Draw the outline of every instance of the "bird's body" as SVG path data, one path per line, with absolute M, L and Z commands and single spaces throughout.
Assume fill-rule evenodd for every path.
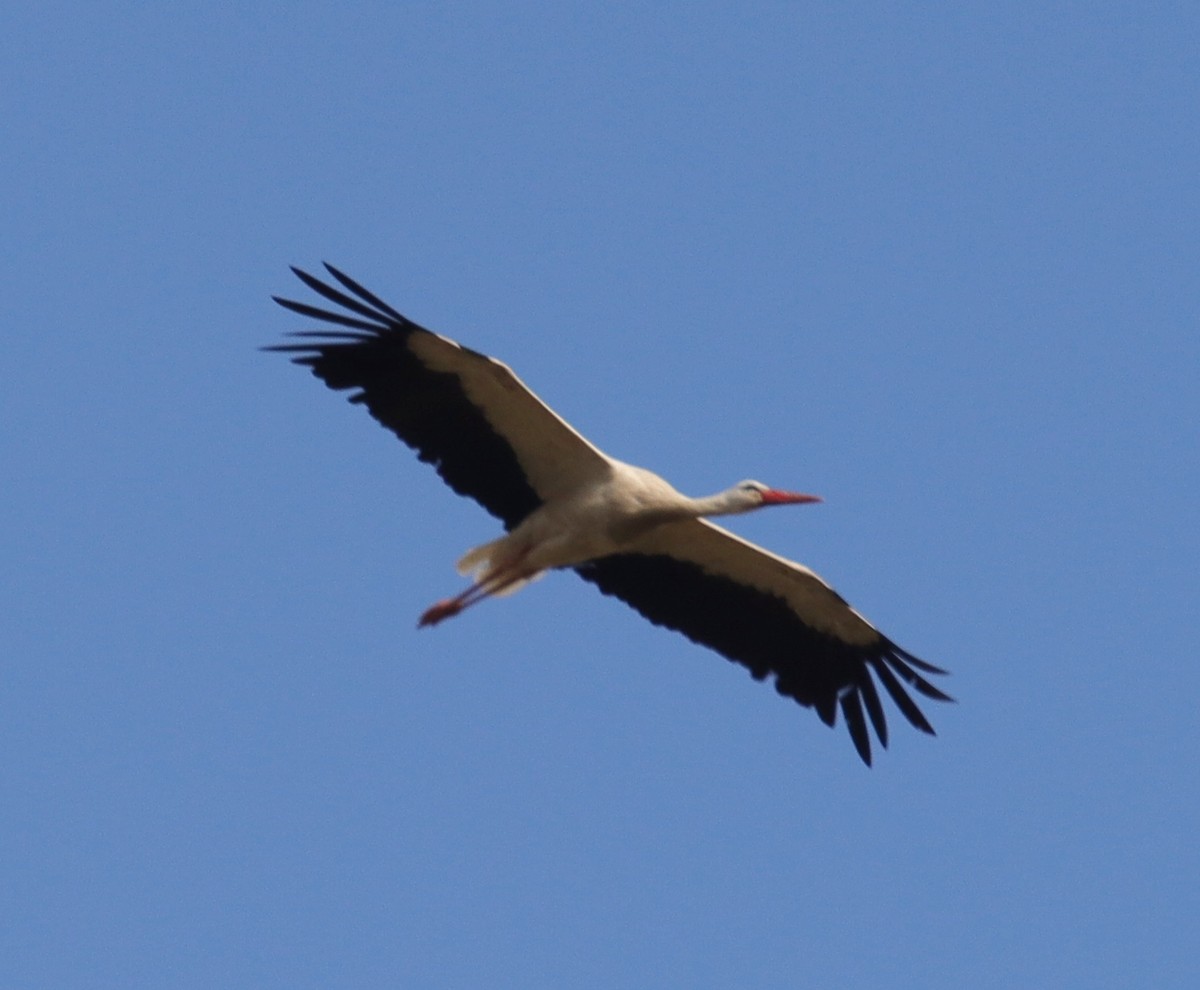
M 345 311 L 336 312 L 277 298 L 288 309 L 350 329 L 299 334 L 319 340 L 270 348 L 291 352 L 332 388 L 359 390 L 351 397 L 436 467 L 451 488 L 474 498 L 505 523 L 506 535 L 469 551 L 457 565 L 474 582 L 458 596 L 437 602 L 422 615 L 420 625 L 434 625 L 488 596 L 509 594 L 550 569 L 572 568 L 604 592 L 621 598 L 655 623 L 668 626 L 746 666 L 757 679 L 774 675 L 777 691 L 813 708 L 831 726 L 840 707 L 859 753 L 869 765 L 871 757 L 864 709 L 884 746 L 888 729 L 871 671 L 910 722 L 931 735 L 933 731 L 900 682 L 931 698 L 949 699 L 917 672 L 945 673 L 895 646 L 810 570 L 741 539 L 703 518 L 744 512 L 770 505 L 820 501 L 814 496 L 780 491 L 750 480 L 706 498 L 687 498 L 655 473 L 609 458 L 553 413 L 505 365 L 415 325 L 341 272 L 327 266 L 346 292 L 296 270 L 303 282 Z
M 459 573 L 475 577 L 474 584 L 458 596 L 435 604 L 421 617 L 420 626 L 431 625 L 458 613 L 466 606 L 486 596 L 508 594 L 550 569 L 566 568 L 639 548 L 654 534 L 670 533 L 670 524 L 709 516 L 735 514 L 761 507 L 767 497 L 779 504 L 818 501 L 817 497 L 775 491 L 758 482 L 749 481 L 707 498 L 690 499 L 653 472 L 609 458 L 601 477 L 589 479 L 537 508 L 505 536 L 469 551 L 458 563 Z
M 523 520 L 503 541 L 516 555 L 527 554 L 527 566 L 534 571 L 566 567 L 619 552 L 655 527 L 686 516 L 688 501 L 662 478 L 644 469 L 613 460 L 608 463 L 604 477 L 585 483 L 542 505 Z

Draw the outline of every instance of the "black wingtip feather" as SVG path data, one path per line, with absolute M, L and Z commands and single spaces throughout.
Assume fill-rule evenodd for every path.
M 297 331 L 287 334 L 288 337 L 297 338 L 307 338 L 328 341 L 348 341 L 358 343 L 370 341 L 378 337 L 377 333 L 359 331 L 355 332 L 327 330 L 319 331 Z
M 885 661 L 877 661 L 872 664 L 873 670 L 894 702 L 912 726 L 930 735 L 937 735 L 931 725 L 912 699 L 907 694 Z
M 279 305 L 299 315 L 377 334 L 387 326 L 378 322 L 368 322 L 307 304 L 276 296 L 271 297 Z
M 884 711 L 874 683 L 870 676 L 867 674 L 860 679 L 859 690 L 877 736 L 883 748 L 888 748 L 888 728 Z
M 869 768 L 872 764 L 872 759 L 869 735 L 858 691 L 848 688 L 840 697 L 840 704 L 851 738 L 860 757 Z
M 922 660 L 892 644 L 889 643 L 891 650 L 906 662 L 911 665 L 923 671 L 934 675 L 949 676 L 949 671 Z
M 902 659 L 898 655 L 894 649 L 888 659 L 889 665 L 911 686 L 925 696 L 937 700 L 948 701 L 952 699 L 921 677 Z
M 329 263 L 324 261 L 324 267 L 337 281 L 364 301 L 400 323 L 408 323 L 407 319 L 388 304 L 373 293 Z
M 304 284 L 327 300 L 369 319 L 378 321 L 385 326 L 392 322 L 389 316 L 340 291 L 302 270 L 293 266 L 292 270 Z

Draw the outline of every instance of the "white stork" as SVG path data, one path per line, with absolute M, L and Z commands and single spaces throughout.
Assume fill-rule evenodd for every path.
M 748 668 L 757 680 L 773 675 L 777 692 L 815 710 L 826 725 L 834 726 L 839 706 L 860 757 L 870 766 L 871 748 L 864 709 L 883 747 L 888 741 L 886 720 L 872 672 L 912 726 L 932 735 L 934 731 L 903 685 L 931 699 L 952 700 L 920 675 L 946 673 L 906 652 L 884 636 L 812 571 L 738 537 L 703 518 L 745 512 L 766 506 L 820 501 L 817 497 L 780 491 L 750 480 L 707 498 L 687 498 L 657 475 L 606 456 L 545 405 L 504 364 L 418 326 L 334 267 L 325 265 L 341 290 L 293 267 L 295 274 L 320 296 L 342 308 L 341 313 L 274 296 L 277 303 L 299 314 L 349 329 L 295 333 L 313 340 L 265 348 L 298 354 L 294 359 L 335 390 L 355 389 L 350 397 L 434 467 L 452 490 L 474 499 L 503 522 L 507 535 L 468 552 L 457 567 L 475 580 L 464 592 L 430 606 L 418 625 L 434 625 L 488 596 L 509 594 L 550 568 L 571 568 L 606 594 L 620 598 L 655 624 L 666 626 Z

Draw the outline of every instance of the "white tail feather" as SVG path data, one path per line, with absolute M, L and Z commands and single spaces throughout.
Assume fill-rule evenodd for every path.
M 512 567 L 512 562 L 500 558 L 509 537 L 504 536 L 469 550 L 455 565 L 459 574 L 465 577 L 469 577 L 477 584 L 486 586 L 497 578 L 503 580 L 504 569 Z M 512 581 L 497 588 L 489 588 L 485 593 L 499 597 L 511 595 L 532 581 L 540 577 L 544 572 L 537 573 Z
M 478 581 L 483 578 L 492 565 L 492 558 L 507 537 L 502 537 L 471 549 L 456 563 L 457 572 L 464 577 L 471 577 Z

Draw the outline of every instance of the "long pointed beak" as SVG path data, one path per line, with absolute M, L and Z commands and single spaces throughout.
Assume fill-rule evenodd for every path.
M 763 505 L 797 504 L 819 503 L 824 500 L 819 496 L 771 489 L 763 493 Z

